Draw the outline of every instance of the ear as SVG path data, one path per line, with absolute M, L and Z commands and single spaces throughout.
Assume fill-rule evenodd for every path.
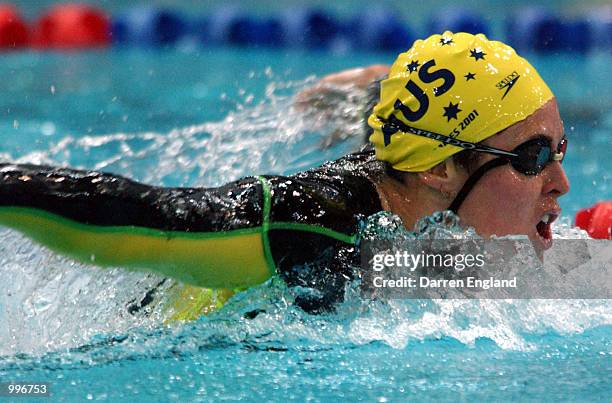
M 466 171 L 458 166 L 451 157 L 427 171 L 418 173 L 419 180 L 425 185 L 433 190 L 440 192 L 449 197 L 454 197 L 459 191 L 468 178 L 468 175 Z

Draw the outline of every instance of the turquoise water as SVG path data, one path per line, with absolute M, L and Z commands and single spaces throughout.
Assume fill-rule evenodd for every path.
M 301 400 L 328 401 L 340 398 L 356 398 L 369 401 L 403 401 L 407 399 L 423 401 L 470 401 L 475 398 L 490 401 L 506 400 L 605 401 L 610 395 L 610 330 L 609 326 L 586 330 L 583 334 L 559 335 L 552 332 L 530 337 L 537 348 L 533 351 L 504 350 L 486 338 L 479 339 L 469 347 L 447 336 L 412 342 L 401 348 L 394 348 L 381 341 L 357 346 L 346 342 L 328 346 L 320 346 L 306 339 L 265 350 L 268 346 L 257 341 L 237 343 L 230 343 L 214 338 L 208 340 L 195 333 L 201 344 L 184 351 L 186 347 L 172 345 L 177 336 L 169 337 L 168 343 L 158 351 L 122 357 L 107 361 L 99 359 L 76 364 L 60 364 L 58 356 L 43 368 L 9 368 L 10 379 L 43 379 L 51 381 L 58 396 L 66 400 L 118 400 L 143 401 L 164 395 L 168 400 L 191 400 L 244 399 L 248 401 L 273 400 Z M 99 356 L 114 348 L 105 346 L 92 351 L 92 355 Z M 206 322 L 195 326 L 206 327 Z
M 161 306 L 172 285 L 163 288 L 149 316 L 133 317 L 125 312 L 126 302 L 141 296 L 160 279 L 118 269 L 104 271 L 60 258 L 9 230 L 0 230 L 0 323 L 0 380 L 48 381 L 57 400 L 176 400 L 259 399 L 327 401 L 339 397 L 382 401 L 417 400 L 604 400 L 609 396 L 612 371 L 612 310 L 608 301 L 556 300 L 510 301 L 397 301 L 383 305 L 349 297 L 336 313 L 317 317 L 307 316 L 291 305 L 292 293 L 275 281 L 237 295 L 219 312 L 191 324 L 166 327 Z M 254 173 L 291 173 L 341 155 L 359 146 L 360 139 L 344 113 L 320 119 L 295 112 L 291 107 L 292 95 L 328 72 L 378 62 L 389 62 L 394 55 L 373 54 L 351 55 L 213 49 L 202 51 L 187 48 L 168 52 L 118 51 L 83 53 L 23 53 L 3 55 L 0 68 L 0 160 L 58 164 L 110 171 L 154 184 L 199 186 L 216 184 Z M 573 190 L 560 201 L 567 221 L 580 208 L 612 197 L 610 186 L 611 105 L 610 56 L 595 54 L 575 59 L 559 56 L 529 58 L 558 96 L 571 146 L 565 164 Z M 348 138 L 322 150 L 322 145 L 338 127 L 346 131 Z M 250 321 L 243 314 L 256 308 L 267 310 Z M 557 236 L 572 237 L 572 231 L 561 225 Z M 343 112 L 355 114 L 355 104 L 349 101 Z

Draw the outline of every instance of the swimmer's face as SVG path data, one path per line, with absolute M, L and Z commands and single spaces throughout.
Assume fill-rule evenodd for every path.
M 569 191 L 569 181 L 560 162 L 550 162 L 540 174 L 533 176 L 528 176 L 518 172 L 509 164 L 493 169 L 484 175 L 472 190 L 459 211 L 462 221 L 476 229 L 482 237 L 510 235 L 528 235 L 541 259 L 544 250 L 552 246 L 550 223 L 559 216 L 561 210 L 556 199 Z M 543 135 L 552 141 L 553 150 L 557 147 L 564 134 L 563 124 L 560 117 L 556 100 L 552 99 L 528 118 L 485 140 L 482 144 L 505 150 L 512 150 L 520 144 Z M 496 157 L 482 154 L 479 161 L 480 165 Z M 547 225 L 540 221 L 546 221 L 546 214 L 550 219 Z

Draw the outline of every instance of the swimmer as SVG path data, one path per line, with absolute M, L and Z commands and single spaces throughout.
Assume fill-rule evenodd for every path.
M 368 119 L 371 146 L 313 169 L 290 176 L 258 176 L 245 178 L 218 188 L 165 188 L 145 185 L 111 174 L 23 164 L 0 164 L 0 223 L 18 230 L 57 251 L 87 263 L 147 270 L 199 287 L 237 289 L 259 284 L 276 274 L 290 286 L 309 287 L 318 291 L 296 299 L 296 303 L 309 313 L 328 309 L 343 297 L 343 285 L 353 276 L 348 264 L 359 265 L 359 248 L 355 237 L 361 219 L 384 209 L 398 215 L 409 230 L 419 218 L 448 208 L 458 214 L 464 224 L 474 227 L 481 236 L 517 234 L 527 235 L 540 255 L 552 244 L 551 223 L 561 214 L 557 199 L 570 189 L 562 164 L 567 144 L 555 97 L 533 67 L 508 46 L 480 35 L 447 32 L 416 41 L 408 51 L 399 55 L 380 85 L 380 97 Z

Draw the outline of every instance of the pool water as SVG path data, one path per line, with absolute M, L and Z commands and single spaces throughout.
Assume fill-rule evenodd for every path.
M 101 270 L 56 255 L 9 230 L 0 230 L 0 354 L 0 380 L 49 381 L 55 400 L 119 400 L 142 401 L 164 397 L 171 400 L 261 399 L 326 401 L 339 397 L 384 401 L 412 399 L 427 400 L 604 400 L 609 396 L 612 367 L 612 308 L 608 300 L 475 300 L 366 302 L 350 297 L 335 313 L 309 317 L 291 304 L 292 292 L 275 280 L 237 295 L 221 310 L 190 324 L 164 326 L 163 299 L 177 283 L 165 284 L 149 315 L 130 316 L 124 307 L 161 279 L 119 269 Z M 0 160 L 66 165 L 112 172 L 153 184 L 172 186 L 211 186 L 254 173 L 286 174 L 305 169 L 358 148 L 361 139 L 342 112 L 355 113 L 355 104 L 348 102 L 340 113 L 317 121 L 291 108 L 292 96 L 322 75 L 350 67 L 391 61 L 394 55 L 374 54 L 351 55 L 234 49 L 184 49 L 162 51 L 122 50 L 79 53 L 23 53 L 3 55 L 0 71 Z M 610 55 L 594 54 L 573 59 L 566 56 L 529 57 L 558 97 L 571 148 L 564 162 L 573 190 L 560 201 L 568 222 L 578 209 L 612 197 L 610 185 L 611 106 Z M 322 149 L 331 132 L 345 129 L 349 138 Z M 571 237 L 577 234 L 560 224 L 557 237 Z M 244 319 L 244 313 L 257 308 L 266 311 L 253 319 Z

